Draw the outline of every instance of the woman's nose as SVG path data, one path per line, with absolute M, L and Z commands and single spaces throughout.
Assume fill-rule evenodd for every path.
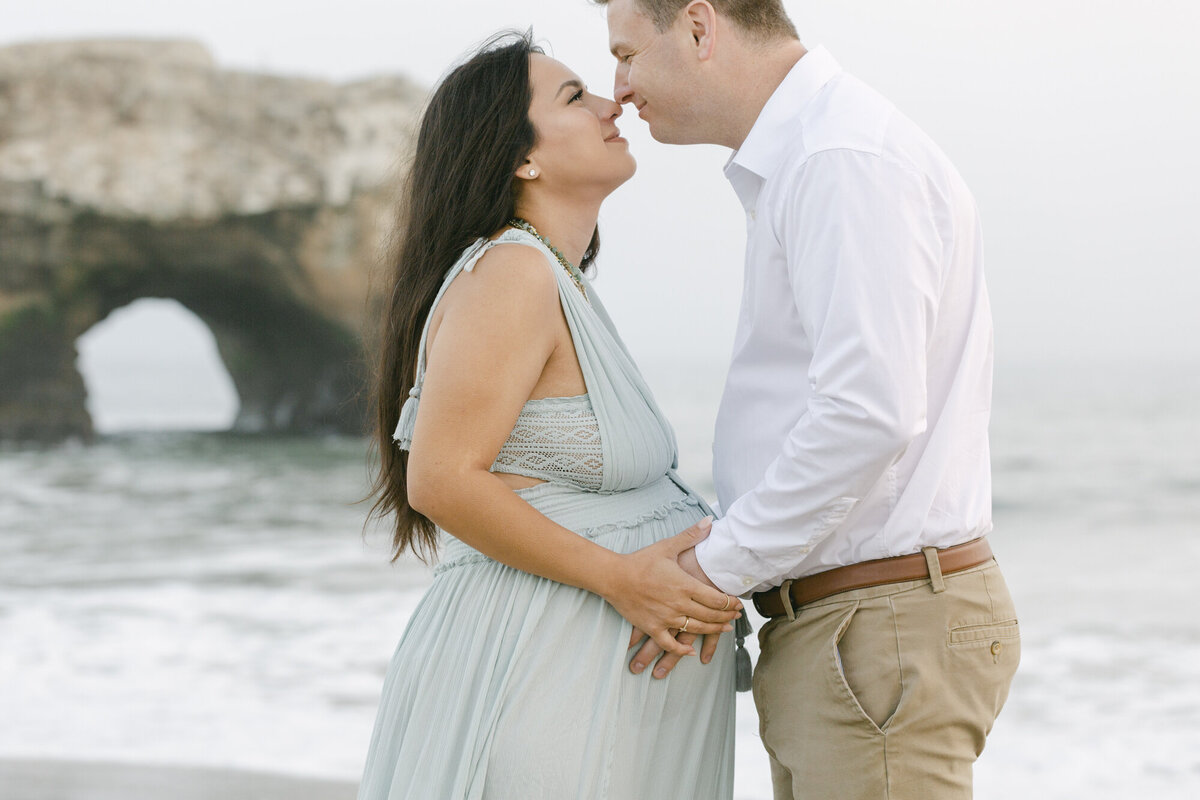
M 597 116 L 603 119 L 612 120 L 618 118 L 624 112 L 620 105 L 612 100 L 596 95 L 590 95 L 590 99 L 593 101 L 591 105 Z

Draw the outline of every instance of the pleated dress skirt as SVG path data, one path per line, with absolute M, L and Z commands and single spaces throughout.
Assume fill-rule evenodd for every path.
M 414 613 L 390 663 L 359 793 L 360 800 L 728 800 L 733 790 L 734 716 L 734 643 L 731 635 L 724 635 L 712 663 L 703 666 L 696 657 L 685 658 L 665 680 L 629 673 L 631 625 L 599 596 L 502 565 L 443 533 L 442 559 L 431 586 Z M 600 494 L 549 482 L 517 492 L 550 519 L 614 551 L 626 554 L 687 529 L 708 512 L 702 502 L 668 475 L 632 490 Z

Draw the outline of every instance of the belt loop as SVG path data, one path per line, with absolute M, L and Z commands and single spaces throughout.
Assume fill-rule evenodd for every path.
M 794 580 L 785 580 L 779 589 L 779 592 L 785 614 L 790 621 L 794 621 L 795 614 L 790 593 L 790 589 Z
M 932 589 L 935 594 L 945 591 L 945 585 L 942 573 L 937 549 L 933 547 L 926 547 L 921 549 L 925 557 L 931 582 Z

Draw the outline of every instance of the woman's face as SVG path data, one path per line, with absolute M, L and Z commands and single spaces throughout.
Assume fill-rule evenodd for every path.
M 528 157 L 529 163 L 517 172 L 526 178 L 530 169 L 536 169 L 539 186 L 557 193 L 605 196 L 634 175 L 636 163 L 629 151 L 628 142 L 620 136 L 614 120 L 621 115 L 621 107 L 612 100 L 589 93 L 578 76 L 561 63 L 545 55 L 533 53 L 530 62 L 532 100 L 529 114 L 537 135 L 537 143 Z

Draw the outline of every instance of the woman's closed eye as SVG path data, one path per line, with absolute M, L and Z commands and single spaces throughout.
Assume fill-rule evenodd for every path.
M 580 89 L 573 95 L 569 98 L 568 103 L 569 104 L 582 99 L 584 94 L 584 89 Z

